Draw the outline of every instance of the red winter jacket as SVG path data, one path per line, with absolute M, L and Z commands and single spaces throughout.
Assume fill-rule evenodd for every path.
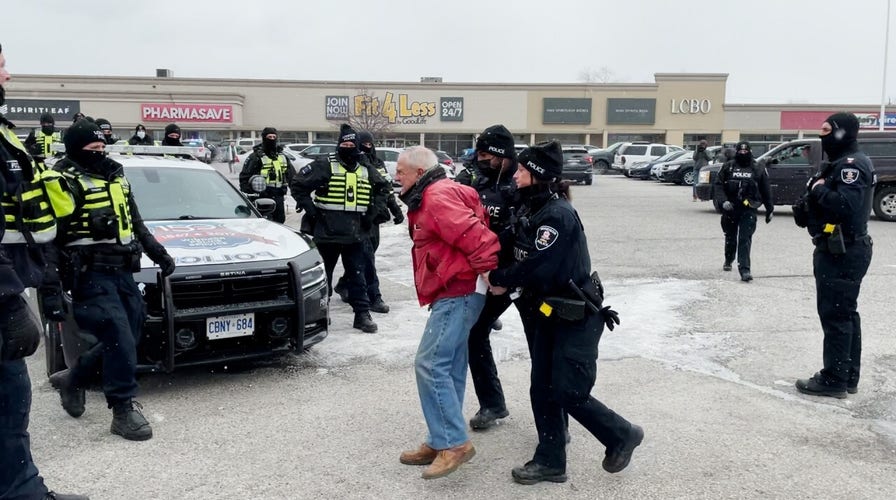
M 419 208 L 409 207 L 408 216 L 409 230 L 413 243 L 412 254 L 415 282 L 419 303 L 424 306 L 443 298 L 458 297 L 474 292 L 478 275 L 497 267 L 499 246 L 498 237 L 488 228 L 488 217 L 475 189 L 447 179 L 440 179 L 424 188 Z

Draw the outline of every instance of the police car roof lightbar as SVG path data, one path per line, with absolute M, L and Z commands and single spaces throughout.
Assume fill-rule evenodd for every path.
M 135 154 L 159 155 L 172 154 L 184 154 L 198 157 L 203 155 L 202 148 L 198 147 L 176 146 L 123 145 L 115 144 L 105 146 L 105 151 L 109 153 L 124 154 L 132 155 Z M 53 143 L 50 148 L 54 152 L 65 153 L 65 145 L 62 143 Z

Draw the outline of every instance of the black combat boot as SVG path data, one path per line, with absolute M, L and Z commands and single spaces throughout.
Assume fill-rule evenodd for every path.
M 44 496 L 44 500 L 89 500 L 89 496 L 70 494 L 63 494 L 50 491 Z
M 85 390 L 74 387 L 71 382 L 70 369 L 65 369 L 50 375 L 49 380 L 53 388 L 59 391 L 61 400 L 61 405 L 70 416 L 77 418 L 81 416 L 85 411 Z
M 607 449 L 605 455 L 602 465 L 607 472 L 614 473 L 619 472 L 626 468 L 630 461 L 635 448 L 640 445 L 644 437 L 644 432 L 642 428 L 632 423 L 629 438 L 618 447 L 612 450 Z
M 118 404 L 113 407 L 113 420 L 111 426 L 111 432 L 126 439 L 134 441 L 142 441 L 152 438 L 152 428 L 141 412 L 142 406 L 138 403 L 131 400 Z
M 741 272 L 741 280 L 744 282 L 749 282 L 753 280 L 752 273 L 748 270 Z
M 481 408 L 469 422 L 470 426 L 473 430 L 485 430 L 493 426 L 497 420 L 507 417 L 509 413 L 506 408 L 498 409 Z
M 512 476 L 515 482 L 526 485 L 531 485 L 542 481 L 546 481 L 558 483 L 566 482 L 567 478 L 564 469 L 552 468 L 530 461 L 523 466 L 512 469 Z
M 349 299 L 348 291 L 345 285 L 345 278 L 344 276 L 338 280 L 336 285 L 333 289 L 334 292 L 338 294 L 340 298 L 343 302 L 348 303 Z
M 809 379 L 800 379 L 796 381 L 795 386 L 800 393 L 816 396 L 822 396 L 831 397 L 839 399 L 843 399 L 847 397 L 848 391 L 848 387 L 843 387 L 830 382 L 821 373 L 817 373 Z M 857 385 L 853 390 L 857 391 Z
M 495 331 L 499 331 L 503 329 L 503 324 L 501 320 L 500 319 L 496 319 L 491 325 L 491 329 Z
M 376 333 L 378 329 L 377 324 L 373 322 L 369 311 L 362 311 L 360 312 L 356 312 L 354 317 L 353 328 L 359 329 L 366 333 Z
M 388 305 L 384 303 L 381 297 L 380 297 L 371 302 L 370 311 L 383 314 L 389 313 L 390 309 Z
M 732 269 L 732 261 L 726 260 L 723 265 L 723 271 L 731 271 Z

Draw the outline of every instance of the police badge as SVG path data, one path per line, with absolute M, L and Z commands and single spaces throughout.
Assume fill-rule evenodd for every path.
M 846 184 L 850 184 L 854 183 L 858 179 L 860 172 L 857 168 L 843 168 L 841 171 L 841 180 Z

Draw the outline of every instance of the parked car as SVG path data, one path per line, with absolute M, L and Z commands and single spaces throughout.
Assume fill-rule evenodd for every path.
M 251 138 L 236 138 L 236 145 L 239 152 L 248 151 L 250 153 L 256 144 L 260 143 L 260 139 L 256 140 Z
M 134 278 L 144 297 L 146 315 L 136 361 L 138 371 L 172 371 L 180 367 L 263 358 L 285 351 L 300 351 L 323 340 L 328 335 L 328 293 L 323 261 L 310 238 L 291 228 L 266 219 L 263 214 L 273 212 L 274 200 L 258 198 L 253 204 L 215 168 L 195 160 L 139 155 L 113 155 L 114 159 L 123 165 L 146 225 L 177 263 L 175 274 L 162 278 L 158 268 L 145 256 Z M 48 375 L 72 365 L 85 350 L 93 346 L 96 339 L 80 331 L 73 318 L 70 296 L 66 296 L 69 314 L 64 322 L 45 321 L 45 350 Z
M 297 157 L 303 150 L 313 145 L 310 143 L 291 143 L 283 145 L 285 150 L 287 149 Z
M 694 167 L 693 152 L 688 151 L 692 154 L 687 154 L 670 163 L 658 172 L 657 179 L 666 182 L 671 182 L 678 185 L 682 184 L 692 186 L 696 180 L 697 175 L 694 171 Z M 721 146 L 713 146 L 706 149 L 713 159 L 721 152 Z
M 400 187 L 400 185 L 395 179 L 395 173 L 398 157 L 404 149 L 402 148 L 380 147 L 376 147 L 376 151 L 377 157 L 384 161 L 388 173 L 394 187 Z M 455 177 L 453 166 L 440 162 L 449 179 L 454 179 Z
M 808 179 L 815 174 L 825 157 L 821 148 L 819 138 L 793 140 L 777 146 L 759 157 L 756 161 L 767 169 L 775 205 L 793 205 L 805 191 Z M 873 132 L 860 132 L 858 140 L 860 149 L 870 158 L 874 165 L 877 181 L 874 191 L 872 204 L 874 213 L 879 219 L 892 222 L 896 221 L 896 138 L 878 135 Z M 714 181 L 722 164 L 711 164 L 701 169 L 696 190 L 699 199 L 705 201 L 712 200 L 717 211 L 721 211 L 721 206 L 714 201 Z
M 592 157 L 594 169 L 601 169 L 605 170 L 611 168 L 614 162 L 615 155 L 619 148 L 630 143 L 626 142 L 616 142 L 606 148 L 596 151 L 590 151 L 589 153 Z
M 439 163 L 446 165 L 451 168 L 452 172 L 454 171 L 455 167 L 453 158 L 444 151 L 438 150 L 434 150 L 438 159 Z
M 637 161 L 629 167 L 623 169 L 623 174 L 628 177 L 638 178 L 644 180 L 651 178 L 651 173 L 654 168 L 672 161 L 686 155 L 688 152 L 684 150 L 672 151 L 660 157 L 653 160 Z
M 577 182 L 581 182 L 590 186 L 593 182 L 592 160 L 584 147 L 578 147 L 562 146 L 562 152 L 564 161 L 562 178 Z
M 336 152 L 338 145 L 334 143 L 321 143 L 311 145 L 300 151 L 297 161 L 293 164 L 297 171 L 306 165 L 309 164 L 318 158 L 323 157 Z
M 188 147 L 199 148 L 195 155 L 197 159 L 205 163 L 211 163 L 212 157 L 212 150 L 208 147 L 208 143 L 200 139 L 187 139 L 181 141 L 183 146 Z
M 614 158 L 613 168 L 621 170 L 628 164 L 639 161 L 652 160 L 660 157 L 672 151 L 679 151 L 684 149 L 682 147 L 670 145 L 644 142 L 634 142 L 621 146 L 617 151 Z

